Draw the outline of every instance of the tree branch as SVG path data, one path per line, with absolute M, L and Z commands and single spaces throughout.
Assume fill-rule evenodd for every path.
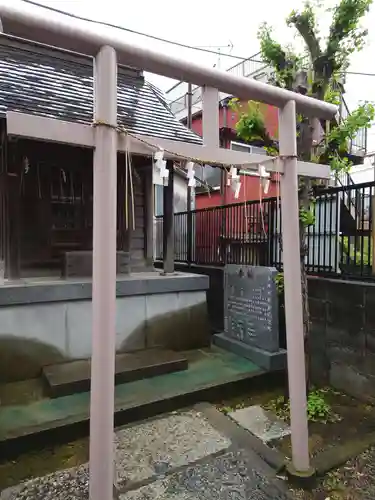
M 310 4 L 306 3 L 304 10 L 300 13 L 296 11 L 293 11 L 287 20 L 287 25 L 293 25 L 303 39 L 308 49 L 310 56 L 312 62 L 321 55 L 321 50 L 320 46 L 319 41 L 316 35 L 316 30 L 315 15 L 312 8 Z
M 282 48 L 283 47 L 272 38 L 272 30 L 265 22 L 260 28 L 258 32 L 258 38 L 260 42 L 261 51 L 263 60 L 275 69 L 275 75 L 271 83 L 277 86 L 292 90 L 298 66 L 298 57 Z
M 342 0 L 335 8 L 333 12 L 333 21 L 331 26 L 327 44 L 326 55 L 332 63 L 336 62 L 336 66 L 341 66 L 338 69 L 347 61 L 347 57 L 353 52 L 362 48 L 367 31 L 359 29 L 359 23 L 361 19 L 369 10 L 372 0 Z
M 260 42 L 261 53 L 264 60 L 266 62 L 276 69 L 279 72 L 284 70 L 287 64 L 286 53 L 280 44 L 273 39 L 271 35 L 272 29 L 265 23 L 260 26 L 258 33 L 258 38 Z
M 248 102 L 247 110 L 244 112 L 240 102 L 236 99 L 232 99 L 229 103 L 229 107 L 238 114 L 238 120 L 235 127 L 238 135 L 247 142 L 258 140 L 262 141 L 263 145 L 268 148 L 275 148 L 275 143 L 267 130 L 264 117 L 260 109 L 259 104 L 251 101 Z

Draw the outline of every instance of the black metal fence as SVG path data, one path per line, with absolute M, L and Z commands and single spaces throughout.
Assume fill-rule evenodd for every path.
M 226 263 L 273 266 L 282 269 L 282 253 L 281 230 L 282 218 L 280 201 L 274 197 L 262 201 L 254 201 L 177 213 L 174 217 L 175 229 L 175 261 L 192 264 L 222 266 Z M 313 274 L 349 277 L 373 277 L 372 219 L 375 182 L 362 184 L 332 187 L 316 190 L 316 200 L 312 208 L 314 215 L 314 223 L 310 225 L 306 231 L 305 243 L 306 247 L 306 265 L 309 273 Z M 162 240 L 163 222 L 162 217 L 156 217 L 156 259 L 163 259 Z

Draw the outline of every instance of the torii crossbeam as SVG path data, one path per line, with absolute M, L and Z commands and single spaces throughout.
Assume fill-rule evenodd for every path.
M 113 456 L 114 373 L 115 345 L 116 266 L 116 153 L 126 147 L 125 140 L 117 131 L 117 63 L 126 64 L 161 75 L 203 86 L 203 146 L 186 144 L 149 137 L 149 142 L 180 155 L 198 157 L 205 163 L 222 163 L 234 164 L 264 162 L 266 157 L 221 149 L 218 146 L 218 90 L 242 99 L 259 101 L 279 107 L 279 135 L 280 155 L 285 158 L 281 167 L 266 166 L 268 170 L 278 169 L 282 174 L 281 189 L 283 220 L 283 248 L 289 389 L 291 408 L 292 452 L 294 469 L 308 475 L 310 470 L 306 405 L 305 372 L 299 238 L 298 174 L 328 179 L 330 169 L 326 166 L 296 161 L 296 112 L 312 117 L 329 120 L 336 114 L 337 108 L 330 104 L 253 80 L 207 68 L 132 45 L 113 35 L 103 35 L 70 19 L 47 19 L 38 12 L 32 13 L 16 7 L 0 6 L 0 16 L 4 33 L 89 55 L 95 57 L 94 102 L 94 119 L 98 126 L 94 129 L 89 126 L 67 123 L 54 119 L 11 113 L 6 114 L 8 134 L 85 146 L 94 149 L 93 293 L 92 299 L 93 317 L 90 434 L 90 500 L 108 500 L 112 498 L 114 473 Z M 130 151 L 136 154 L 149 154 L 141 143 L 131 140 Z

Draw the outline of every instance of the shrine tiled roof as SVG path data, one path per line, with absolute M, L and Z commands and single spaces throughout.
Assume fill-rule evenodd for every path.
M 85 123 L 91 123 L 93 114 L 93 59 L 88 57 L 1 35 L 0 40 L 0 115 L 5 115 L 6 110 L 56 118 L 67 121 Z M 145 80 L 141 71 L 131 68 L 120 66 L 118 70 L 118 124 L 135 133 L 179 141 L 201 144 L 201 138 L 192 132 L 176 119 L 170 110 L 161 91 Z

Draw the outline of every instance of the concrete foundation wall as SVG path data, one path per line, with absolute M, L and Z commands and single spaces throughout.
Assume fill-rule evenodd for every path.
M 207 299 L 207 306 L 209 319 L 211 327 L 214 333 L 221 333 L 224 329 L 224 268 L 220 267 L 193 265 L 195 266 L 188 266 L 185 264 L 175 263 L 175 268 L 179 271 L 187 271 L 191 274 L 206 276 L 208 280 Z M 162 262 L 156 262 L 154 267 L 162 268 Z
M 0 381 L 20 380 L 38 376 L 42 366 L 70 359 L 89 358 L 91 353 L 92 303 L 88 300 L 65 300 L 14 305 L 4 305 L 0 307 Z M 211 333 L 207 313 L 206 290 L 200 289 L 117 297 L 116 328 L 116 351 L 129 351 L 151 347 L 161 346 L 176 350 L 186 350 L 210 345 Z
M 311 367 L 313 379 L 316 383 L 325 384 L 329 383 L 335 387 L 364 400 L 375 401 L 375 284 L 371 283 L 315 278 L 310 278 L 309 283 L 309 299 L 311 323 L 310 349 L 311 353 Z

